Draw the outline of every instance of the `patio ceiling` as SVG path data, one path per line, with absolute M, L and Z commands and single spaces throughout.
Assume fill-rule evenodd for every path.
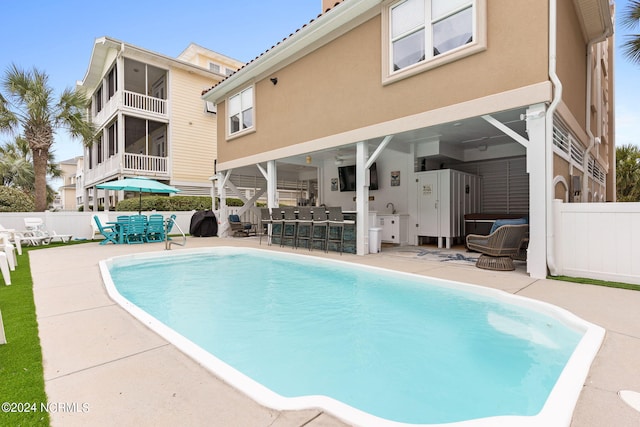
M 451 148 L 461 151 L 472 149 L 481 149 L 485 146 L 490 147 L 517 144 L 513 139 L 479 116 L 451 122 L 432 126 L 409 130 L 394 135 L 386 149 L 409 154 L 413 144 L 428 141 L 437 141 Z M 311 152 L 278 160 L 278 168 L 280 172 L 300 173 L 305 171 L 312 170 L 324 161 L 342 158 L 346 164 L 354 162 L 356 141 L 354 143 L 319 151 Z M 526 131 L 526 122 L 520 118 L 526 111 L 526 107 L 491 114 L 491 116 L 517 133 L 524 138 L 528 138 Z M 370 152 L 374 150 L 386 135 L 382 135 L 378 138 L 369 140 Z M 312 156 L 312 165 L 306 163 L 306 156 Z M 432 155 L 434 159 L 443 158 L 447 156 Z

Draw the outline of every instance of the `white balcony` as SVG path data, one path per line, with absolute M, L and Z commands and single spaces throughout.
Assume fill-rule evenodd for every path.
M 129 153 L 124 154 L 123 172 L 133 172 L 137 174 L 160 176 L 168 175 L 168 158 L 155 156 Z
M 142 111 L 163 117 L 167 117 L 167 101 L 163 99 L 153 97 L 125 90 L 123 91 L 124 97 L 124 101 L 123 106 L 137 111 Z
M 84 185 L 91 185 L 98 182 L 102 182 L 106 178 L 110 178 L 121 174 L 147 176 L 153 176 L 157 178 L 170 178 L 168 164 L 168 158 L 148 155 L 128 153 L 122 153 L 111 157 L 105 161 L 97 165 L 90 169 L 84 171 Z
M 96 126 L 101 127 L 119 110 L 136 113 L 145 113 L 146 117 L 164 120 L 168 120 L 168 100 L 157 98 L 134 92 L 125 90 L 123 91 L 118 91 L 109 99 L 98 113 L 94 117 L 94 122 Z

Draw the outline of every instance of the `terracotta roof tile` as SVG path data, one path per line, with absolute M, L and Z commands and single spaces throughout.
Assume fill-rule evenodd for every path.
M 235 74 L 239 71 L 243 69 L 248 65 L 252 63 L 257 60 L 276 47 L 287 40 L 322 16 L 346 0 L 338 0 L 331 8 L 327 8 L 324 12 L 319 14 L 316 18 L 312 19 L 287 37 L 284 38 L 270 48 L 263 52 L 255 58 L 245 64 L 237 70 L 230 74 L 210 88 L 202 91 L 201 95 L 205 94 L 222 83 Z

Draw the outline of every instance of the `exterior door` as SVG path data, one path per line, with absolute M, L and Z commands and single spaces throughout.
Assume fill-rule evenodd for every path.
M 418 235 L 433 237 L 439 237 L 439 215 L 438 217 L 439 208 L 438 171 L 433 171 L 417 174 L 418 204 Z
M 166 132 L 162 131 L 154 135 L 152 141 L 152 155 L 160 157 L 166 157 L 166 137 L 165 139 Z
M 152 96 L 156 98 L 162 99 L 166 99 L 165 94 L 165 79 L 166 78 L 162 77 L 156 81 L 152 84 Z

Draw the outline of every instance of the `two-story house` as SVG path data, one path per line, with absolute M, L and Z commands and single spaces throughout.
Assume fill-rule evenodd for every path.
M 509 0 L 345 0 L 341 2 L 325 1 L 319 16 L 202 95 L 204 100 L 217 104 L 218 135 L 217 191 L 223 195 L 234 174 L 251 175 L 261 180 L 271 207 L 278 206 L 277 188 L 282 176 L 318 186 L 314 204 L 338 205 L 357 212 L 357 254 L 368 253 L 368 232 L 373 212 L 384 213 L 393 208 L 406 217 L 407 242 L 418 244 L 425 237 L 450 238 L 439 226 L 464 228 L 464 212 L 527 215 L 531 229 L 526 270 L 534 277 L 545 277 L 555 261 L 551 243 L 555 232 L 550 208 L 555 198 L 566 202 L 610 201 L 615 199 L 613 104 L 612 6 L 608 0 L 548 0 L 520 2 Z M 355 186 L 339 192 L 343 165 L 355 165 Z M 378 188 L 372 191 L 370 173 L 375 164 Z M 470 182 L 454 183 L 457 176 L 473 176 Z M 440 170 L 461 172 L 444 176 Z
M 83 80 L 77 83 L 78 89 L 84 91 L 91 100 L 90 116 L 99 131 L 92 147 L 85 148 L 83 180 L 85 210 L 104 205 L 106 210 L 127 195 L 95 189 L 97 184 L 126 177 L 143 176 L 152 178 L 179 188 L 182 195 L 211 195 L 210 177 L 213 173 L 216 154 L 216 123 L 214 107 L 199 98 L 202 90 L 220 81 L 243 65 L 241 62 L 193 44 L 189 46 L 175 59 L 107 37 L 100 37 L 95 42 L 88 69 Z
M 62 179 L 62 185 L 58 188 L 59 198 L 59 205 L 54 207 L 58 209 L 66 211 L 74 211 L 78 209 L 78 206 L 82 205 L 81 201 L 77 192 L 78 176 L 78 172 L 82 172 L 83 164 L 83 156 L 76 156 L 76 157 L 59 162 L 59 166 L 62 172 L 60 179 Z

